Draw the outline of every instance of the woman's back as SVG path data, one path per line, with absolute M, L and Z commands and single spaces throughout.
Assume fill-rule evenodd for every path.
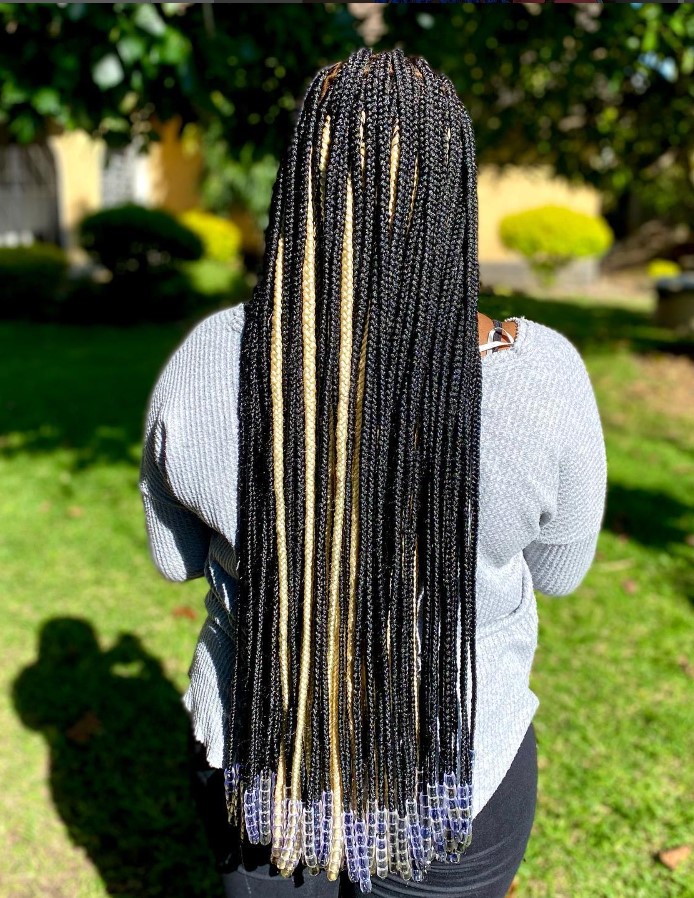
M 528 686 L 537 640 L 537 613 L 533 587 L 549 595 L 567 595 L 580 583 L 592 560 L 604 509 L 606 482 L 606 459 L 600 419 L 588 374 L 576 348 L 557 331 L 523 317 L 515 318 L 517 333 L 514 345 L 482 357 L 479 532 L 477 555 L 477 656 L 478 694 L 473 819 L 489 800 L 509 768 L 540 702 Z M 151 395 L 140 482 L 153 558 L 162 575 L 177 582 L 205 575 L 210 586 L 205 600 L 208 616 L 201 631 L 189 672 L 191 681 L 183 700 L 191 715 L 196 738 L 206 745 L 210 766 L 224 768 L 228 740 L 226 699 L 233 655 L 231 622 L 237 591 L 237 526 L 239 357 L 245 310 L 235 307 L 209 316 L 195 328 L 167 363 Z

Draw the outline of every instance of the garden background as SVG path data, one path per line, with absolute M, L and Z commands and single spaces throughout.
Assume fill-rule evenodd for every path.
M 149 559 L 137 481 L 146 401 L 162 365 L 198 319 L 250 295 L 257 271 L 270 187 L 296 104 L 315 70 L 365 43 L 421 53 L 453 79 L 475 123 L 479 154 L 483 311 L 498 318 L 519 314 L 558 329 L 581 350 L 595 388 L 607 441 L 609 481 L 607 508 L 594 565 L 577 592 L 563 600 L 539 595 L 540 639 L 531 685 L 538 696 L 539 801 L 535 828 L 514 889 L 522 898 L 685 898 L 694 894 L 694 770 L 691 762 L 694 582 L 694 347 L 691 281 L 694 264 L 693 113 L 694 11 L 687 5 L 452 7 L 356 5 L 52 4 L 0 4 L 0 572 L 3 642 L 0 774 L 0 898 L 198 897 L 222 894 L 186 785 L 186 715 L 180 701 L 204 611 L 202 581 L 168 584 Z M 506 216 L 549 205 L 555 208 L 515 222 Z M 566 228 L 571 212 L 585 216 Z

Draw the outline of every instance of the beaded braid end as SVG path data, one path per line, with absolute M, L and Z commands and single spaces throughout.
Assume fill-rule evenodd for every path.
M 406 881 L 422 882 L 433 860 L 453 864 L 458 863 L 472 841 L 472 782 L 461 779 L 453 772 L 445 773 L 439 783 L 418 784 L 417 797 L 407 801 L 405 815 L 371 801 L 365 816 L 361 816 L 351 807 L 342 811 L 342 826 L 335 827 L 333 795 L 331 790 L 323 791 L 321 799 L 308 804 L 292 799 L 290 786 L 283 787 L 284 797 L 279 803 L 275 794 L 277 778 L 274 772 L 263 771 L 244 787 L 238 764 L 224 770 L 225 795 L 230 822 L 239 807 L 242 815 L 241 828 L 245 830 L 249 843 L 266 845 L 276 840 L 276 864 L 282 876 L 289 877 L 300 864 L 312 876 L 326 870 L 339 858 L 339 869 L 346 868 L 350 882 L 358 883 L 362 893 L 372 892 L 372 875 L 384 879 L 391 873 Z M 332 845 L 335 831 L 343 833 L 339 845 Z M 474 760 L 474 750 L 469 750 L 471 771 Z M 276 819 L 276 808 L 280 808 L 281 820 Z

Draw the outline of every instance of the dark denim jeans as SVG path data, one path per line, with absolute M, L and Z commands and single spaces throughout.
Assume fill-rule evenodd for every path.
M 393 898 L 402 894 L 414 898 L 453 898 L 504 898 L 523 859 L 534 821 L 537 792 L 537 748 L 534 728 L 532 723 L 511 766 L 497 790 L 473 822 L 473 840 L 458 865 L 433 861 L 423 883 L 405 882 L 398 876 L 389 876 L 383 880 L 373 876 L 373 895 L 377 898 Z M 272 898 L 301 890 L 301 898 L 356 898 L 361 894 L 358 885 L 351 884 L 344 870 L 338 882 L 329 882 L 323 872 L 316 876 L 305 876 L 300 867 L 290 879 L 283 879 L 269 861 L 270 847 L 239 842 L 235 832 L 227 821 L 222 771 L 208 766 L 203 745 L 195 740 L 191 732 L 189 740 L 193 794 L 222 880 L 226 898 Z

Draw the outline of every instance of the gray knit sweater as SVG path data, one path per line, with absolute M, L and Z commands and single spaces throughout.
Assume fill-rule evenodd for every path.
M 589 376 L 577 349 L 559 331 L 519 316 L 514 346 L 483 356 L 480 507 L 477 590 L 478 709 L 472 817 L 484 807 L 506 774 L 540 702 L 528 683 L 537 642 L 538 620 L 534 589 L 551 596 L 569 595 L 580 584 L 593 560 L 604 511 L 606 487 L 606 458 L 601 422 Z M 212 314 L 196 326 L 167 362 L 152 392 L 146 419 L 140 481 L 150 548 L 155 565 L 166 578 L 176 582 L 205 576 L 208 588 L 205 600 L 207 613 L 189 670 L 190 683 L 182 701 L 191 718 L 196 738 L 206 745 L 209 765 L 225 767 L 227 738 L 225 699 L 233 652 L 229 616 L 237 595 L 237 416 L 240 344 L 244 315 L 242 306 Z

